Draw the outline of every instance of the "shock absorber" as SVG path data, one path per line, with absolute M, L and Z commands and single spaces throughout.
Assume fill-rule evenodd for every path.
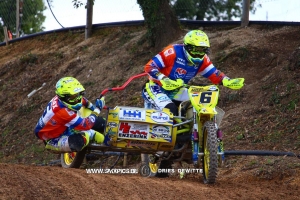
M 224 162 L 225 158 L 224 152 L 224 148 L 222 139 L 223 135 L 221 130 L 219 129 L 217 130 L 218 146 L 218 153 L 221 159 L 220 158 L 220 162 Z
M 193 149 L 192 150 L 193 154 L 192 159 L 194 166 L 198 166 L 199 165 L 198 161 L 199 145 L 199 141 L 198 128 L 196 120 L 196 113 L 194 109 L 194 120 L 193 131 L 191 136 L 192 146 Z

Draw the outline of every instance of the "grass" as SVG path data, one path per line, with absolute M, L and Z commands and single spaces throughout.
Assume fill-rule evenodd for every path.
M 235 49 L 234 50 L 227 54 L 226 53 L 222 51 L 218 54 L 217 53 L 217 58 L 216 56 L 217 63 L 221 63 L 226 61 L 227 59 L 235 57 L 238 57 L 238 60 L 241 62 L 245 61 L 249 56 L 250 54 L 250 52 L 247 47 L 239 47 Z
M 38 57 L 36 54 L 28 53 L 29 54 L 22 55 L 20 59 L 20 63 L 23 64 L 33 64 L 37 63 Z

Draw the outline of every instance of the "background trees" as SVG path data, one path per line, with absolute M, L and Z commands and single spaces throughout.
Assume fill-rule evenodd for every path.
M 194 20 L 205 20 L 209 21 L 214 20 L 232 20 L 235 18 L 240 19 L 242 12 L 242 4 L 243 0 L 171 0 L 172 6 L 178 18 L 182 18 Z M 250 8 L 251 12 L 255 13 L 255 8 L 254 6 L 255 0 L 250 0 Z
M 20 30 L 20 35 L 25 34 L 29 34 L 39 32 L 41 32 L 45 29 L 42 25 L 45 20 L 45 15 L 44 17 L 43 12 L 46 8 L 43 0 L 23 0 L 22 10 L 20 10 L 20 14 L 24 14 L 20 18 L 20 25 L 19 32 Z M 0 0 L 0 41 L 2 42 L 4 38 L 3 27 L 3 26 L 7 26 L 7 27 L 14 35 L 16 32 L 16 0 Z

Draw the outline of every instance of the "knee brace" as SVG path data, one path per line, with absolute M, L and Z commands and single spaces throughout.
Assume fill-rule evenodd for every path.
M 82 135 L 80 134 L 73 134 L 68 137 L 68 140 L 69 146 L 72 152 L 73 151 L 78 152 L 82 150 L 82 149 L 86 144 Z
M 105 120 L 101 117 L 97 117 L 95 122 L 92 128 L 94 130 L 101 133 L 104 133 L 105 128 L 106 120 Z
M 177 106 L 173 103 L 170 103 L 166 105 L 165 108 L 171 109 L 170 110 L 173 114 L 174 116 L 178 116 L 178 110 Z

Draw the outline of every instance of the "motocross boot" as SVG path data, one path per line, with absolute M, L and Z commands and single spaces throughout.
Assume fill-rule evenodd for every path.
M 90 133 L 91 132 L 84 131 L 86 132 L 82 132 L 81 134 L 82 136 L 84 141 L 84 145 L 83 145 L 82 149 L 86 147 L 89 143 L 90 141 L 90 136 L 91 138 Z
M 98 144 L 102 144 L 104 141 L 104 135 L 96 131 L 95 132 L 94 137 L 94 141 Z

